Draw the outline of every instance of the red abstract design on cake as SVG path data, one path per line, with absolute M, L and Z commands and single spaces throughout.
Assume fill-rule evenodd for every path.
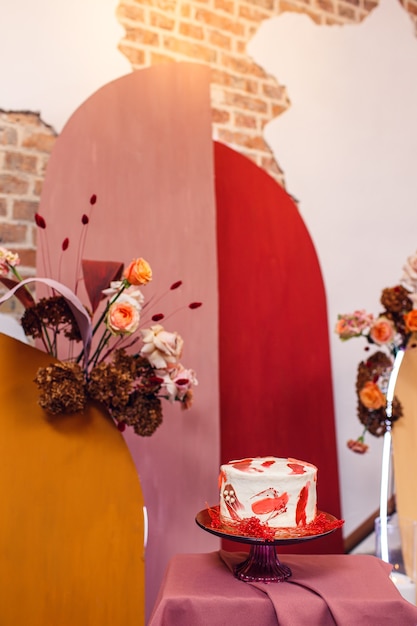
M 231 484 L 226 484 L 222 491 L 222 495 L 224 502 L 226 506 L 231 519 L 236 521 L 241 519 L 238 512 L 242 507 L 241 503 L 239 501 L 236 496 L 234 488 Z
M 308 499 L 310 482 L 308 482 L 301 490 L 299 494 L 296 510 L 296 526 L 302 525 L 306 525 L 306 507 Z
M 268 520 L 286 511 L 286 507 L 289 498 L 287 492 L 280 495 L 276 489 L 270 488 L 255 495 L 254 498 L 262 497 L 261 499 L 254 501 L 251 508 L 255 515 L 265 515 L 269 514 Z

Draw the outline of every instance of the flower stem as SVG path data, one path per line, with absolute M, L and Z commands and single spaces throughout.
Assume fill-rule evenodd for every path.
M 130 283 L 125 279 L 124 279 L 120 288 L 116 294 L 110 299 L 105 308 L 94 327 L 92 333 L 93 337 L 97 331 L 106 317 L 108 313 L 110 307 L 119 297 L 126 288 L 130 286 Z M 100 340 L 98 345 L 91 358 L 89 359 L 88 364 L 93 363 L 96 365 L 100 356 L 100 354 L 111 337 L 110 331 L 106 328 Z M 84 353 L 83 349 L 80 354 L 77 358 L 76 362 L 79 363 L 83 357 Z

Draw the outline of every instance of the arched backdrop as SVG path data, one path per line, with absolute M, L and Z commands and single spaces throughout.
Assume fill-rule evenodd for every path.
M 39 241 L 38 274 L 45 272 L 45 257 L 50 259 L 54 276 L 72 287 L 80 237 L 80 218 L 88 210 L 90 194 L 97 194 L 85 246 L 84 258 L 129 262 L 132 257 L 144 256 L 154 270 L 154 281 L 143 290 L 146 297 L 161 295 L 175 280 L 183 280 L 183 287 L 157 304 L 166 313 L 198 299 L 204 305 L 194 312 L 184 308 L 164 325 L 181 333 L 185 341 L 183 363 L 196 369 L 199 382 L 193 407 L 188 413 L 165 404 L 163 425 L 149 440 L 128 432 L 125 436 L 137 468 L 149 516 L 149 540 L 146 552 L 147 614 L 151 611 L 169 556 L 179 552 L 203 552 L 219 548 L 217 539 L 198 528 L 193 520 L 198 510 L 218 501 L 217 478 L 220 459 L 258 454 L 296 455 L 316 463 L 320 469 L 320 508 L 340 514 L 325 300 L 320 271 L 311 241 L 292 200 L 272 179 L 245 158 L 218 144 L 212 145 L 208 68 L 193 64 L 169 64 L 138 71 L 110 83 L 95 93 L 73 114 L 58 139 L 49 162 L 41 202 L 41 212 L 48 224 Z M 341 551 L 341 534 L 336 532 L 328 542 L 315 542 L 314 551 Z M 63 238 L 70 238 L 70 247 L 60 261 Z

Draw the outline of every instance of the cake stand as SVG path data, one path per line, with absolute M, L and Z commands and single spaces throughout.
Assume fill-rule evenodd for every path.
M 320 538 L 328 535 L 335 531 L 336 527 L 317 533 L 309 533 L 300 529 L 294 529 L 287 533 L 278 531 L 275 538 L 270 540 L 238 534 L 226 526 L 221 526 L 217 528 L 212 527 L 212 519 L 207 508 L 198 513 L 195 519 L 198 526 L 204 530 L 219 537 L 251 545 L 248 557 L 241 563 L 235 565 L 234 570 L 235 577 L 246 582 L 262 582 L 267 583 L 284 581 L 292 575 L 291 569 L 286 565 L 280 562 L 276 549 L 276 545 L 286 545 L 295 544 Z M 329 523 L 336 522 L 337 518 L 327 513 L 317 512 L 322 514 Z M 219 506 L 210 507 L 212 511 L 218 512 Z

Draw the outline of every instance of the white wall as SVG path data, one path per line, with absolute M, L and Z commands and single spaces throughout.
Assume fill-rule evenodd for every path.
M 327 290 L 330 326 L 334 324 L 338 312 L 346 312 L 363 307 L 377 313 L 381 288 L 397 283 L 405 257 L 417 248 L 417 222 L 414 193 L 414 171 L 417 143 L 415 117 L 417 101 L 417 43 L 409 17 L 395 0 L 383 0 L 381 5 L 363 24 L 340 27 L 317 26 L 305 16 L 289 13 L 265 22 L 250 43 L 249 52 L 258 63 L 288 87 L 292 108 L 266 127 L 266 137 L 285 173 L 289 191 L 299 200 L 301 213 L 312 235 L 318 251 Z M 116 47 L 123 33 L 115 17 L 117 0 L 78 0 L 54 2 L 47 0 L 2 0 L 0 11 L 2 34 L 0 41 L 0 109 L 39 111 L 43 120 L 59 132 L 74 110 L 100 86 L 130 71 L 129 63 Z M 363 458 L 346 450 L 345 441 L 359 434 L 361 429 L 356 417 L 354 386 L 357 364 L 364 354 L 360 341 L 342 345 L 332 333 L 331 342 L 342 492 L 346 534 L 378 506 L 381 441 L 371 438 L 371 452 Z
M 249 45 L 249 52 L 255 61 L 287 87 L 292 107 L 266 127 L 266 138 L 285 173 L 288 191 L 299 200 L 300 211 L 316 245 L 327 290 L 342 493 L 342 504 L 346 535 L 379 506 L 381 440 L 368 435 L 371 450 L 363 457 L 346 450 L 346 440 L 360 435 L 362 428 L 356 417 L 356 400 L 354 391 L 357 363 L 365 357 L 365 343 L 358 339 L 343 344 L 333 332 L 337 314 L 364 308 L 376 314 L 381 308 L 379 300 L 382 289 L 398 283 L 405 258 L 417 249 L 417 214 L 415 209 L 417 138 L 415 115 L 417 108 L 417 41 L 410 18 L 396 0 L 383 0 L 363 24 L 341 27 L 317 26 L 306 16 L 288 13 L 265 22 Z
M 2 34 L 0 38 L 0 110 L 26 110 L 40 113 L 42 120 L 59 132 L 76 108 L 102 85 L 131 71 L 130 64 L 124 55 L 118 51 L 117 46 L 124 33 L 115 15 L 118 0 L 36 0 L 0 0 L 0 22 L 2 26 Z

